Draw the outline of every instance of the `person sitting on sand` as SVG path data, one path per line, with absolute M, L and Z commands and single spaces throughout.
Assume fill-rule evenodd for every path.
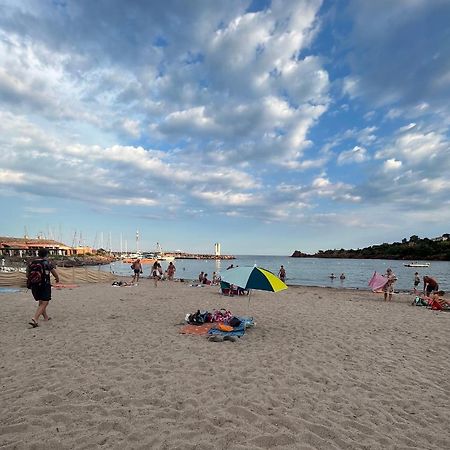
M 384 301 L 389 300 L 387 301 L 391 301 L 394 290 L 394 284 L 397 279 L 391 268 L 387 268 L 385 276 L 388 280 L 386 284 L 385 284 L 383 288 L 384 296 Z
M 209 285 L 212 283 L 210 282 L 212 281 L 208 280 L 207 275 L 209 274 L 205 273 L 201 282 L 202 284 Z
M 198 277 L 199 282 L 202 283 L 204 277 L 204 273 L 205 272 L 201 271 Z
M 436 279 L 432 277 L 428 276 L 424 276 L 423 279 L 423 284 L 424 282 L 423 289 L 423 294 L 429 296 L 430 296 L 431 293 L 439 290 L 439 285 Z
M 432 294 L 429 300 L 429 303 L 432 308 L 432 309 L 436 309 L 440 310 L 445 309 L 449 309 L 450 307 L 450 302 L 447 301 L 442 298 L 445 294 L 445 291 L 440 290 L 442 291 L 437 291 Z

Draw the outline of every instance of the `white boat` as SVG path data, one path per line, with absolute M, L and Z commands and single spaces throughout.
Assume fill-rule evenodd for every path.
M 430 263 L 426 263 L 410 262 L 412 263 L 407 263 L 403 265 L 406 267 L 429 267 L 430 265 Z
M 162 250 L 161 245 L 157 242 L 156 246 L 156 250 L 153 254 L 153 255 L 158 261 L 162 261 L 171 262 L 175 260 L 175 258 L 174 256 L 166 255 Z
M 122 255 L 122 262 L 125 263 L 132 263 L 136 260 L 139 259 L 142 265 L 143 264 L 153 264 L 155 261 L 157 259 L 148 254 L 139 252 L 135 252 L 137 253 L 130 253 L 126 256 Z

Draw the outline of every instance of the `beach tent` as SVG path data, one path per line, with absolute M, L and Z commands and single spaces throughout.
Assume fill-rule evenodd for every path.
M 388 278 L 383 276 L 384 275 L 377 273 L 376 270 L 368 283 L 368 286 L 371 287 L 373 292 L 379 291 L 381 289 L 385 286 L 388 281 Z

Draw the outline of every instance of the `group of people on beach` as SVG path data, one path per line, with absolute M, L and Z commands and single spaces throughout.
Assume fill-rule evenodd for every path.
M 59 283 L 59 275 L 54 265 L 47 258 L 49 252 L 45 249 L 38 250 L 38 258 L 29 263 L 27 269 L 27 285 L 31 290 L 34 299 L 39 303 L 34 316 L 30 319 L 29 323 L 33 328 L 38 327 L 38 321 L 41 315 L 46 322 L 51 319 L 47 313 L 47 309 L 51 296 L 51 286 L 50 275 L 52 274 L 55 279 L 56 283 Z M 450 308 L 450 303 L 442 299 L 446 292 L 439 290 L 439 284 L 435 277 L 427 275 L 422 277 L 423 285 L 423 291 L 422 289 L 423 300 L 431 304 L 441 305 Z M 165 272 L 163 272 L 161 265 L 157 260 L 152 265 L 149 277 L 153 279 L 156 287 L 158 281 L 165 279 L 170 280 L 174 279 L 176 268 L 172 261 L 170 262 Z M 387 268 L 384 276 L 387 280 L 382 289 L 384 296 L 384 301 L 391 301 L 394 290 L 394 284 L 398 279 L 391 268 Z M 208 280 L 208 274 L 202 271 L 199 275 L 198 279 L 200 284 L 205 285 L 216 285 L 220 283 L 221 279 L 220 275 L 213 271 L 212 280 Z M 143 273 L 143 268 L 140 259 L 136 259 L 132 264 L 133 276 L 131 284 L 137 283 L 140 277 Z M 413 283 L 414 284 L 413 293 L 417 294 L 421 279 L 418 272 L 415 272 Z M 286 270 L 282 264 L 278 272 L 278 276 L 281 281 L 285 282 L 286 278 Z M 342 281 L 346 278 L 343 272 L 339 277 Z M 332 273 L 329 278 L 338 278 Z M 227 269 L 231 269 L 235 267 L 231 265 Z M 39 280 L 33 283 L 33 279 Z
M 422 293 L 425 297 L 429 298 L 435 295 L 443 296 L 446 292 L 439 290 L 439 286 L 438 282 L 435 278 L 428 275 L 424 275 L 422 279 L 423 283 L 423 289 Z M 391 268 L 387 268 L 386 272 L 383 277 L 387 278 L 387 283 L 383 286 L 384 300 L 387 301 L 391 301 L 394 290 L 394 285 L 398 278 L 394 273 Z M 418 293 L 418 287 L 421 282 L 420 277 L 418 272 L 415 272 L 414 276 L 413 285 L 414 283 L 413 293 Z
M 149 278 L 153 278 L 156 287 L 158 281 L 166 279 L 172 281 L 176 272 L 176 268 L 173 262 L 169 262 L 169 265 L 164 273 L 160 263 L 156 260 L 153 264 L 151 268 Z M 143 274 L 143 268 L 140 259 L 137 259 L 132 263 L 131 268 L 133 271 L 133 275 L 131 283 L 133 284 L 138 282 L 141 274 Z
M 208 279 L 208 274 L 203 271 L 201 271 L 198 277 L 198 280 L 201 285 L 217 285 L 220 283 L 221 279 L 220 275 L 219 275 L 215 272 L 213 272 L 212 279 Z

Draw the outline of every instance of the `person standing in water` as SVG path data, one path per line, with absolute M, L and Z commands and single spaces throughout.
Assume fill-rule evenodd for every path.
M 283 265 L 282 264 L 279 270 L 278 276 L 283 283 L 285 282 L 286 278 L 286 272 Z
M 173 262 L 169 262 L 169 264 L 167 270 L 168 280 L 173 280 L 175 272 L 176 272 L 176 268 Z

